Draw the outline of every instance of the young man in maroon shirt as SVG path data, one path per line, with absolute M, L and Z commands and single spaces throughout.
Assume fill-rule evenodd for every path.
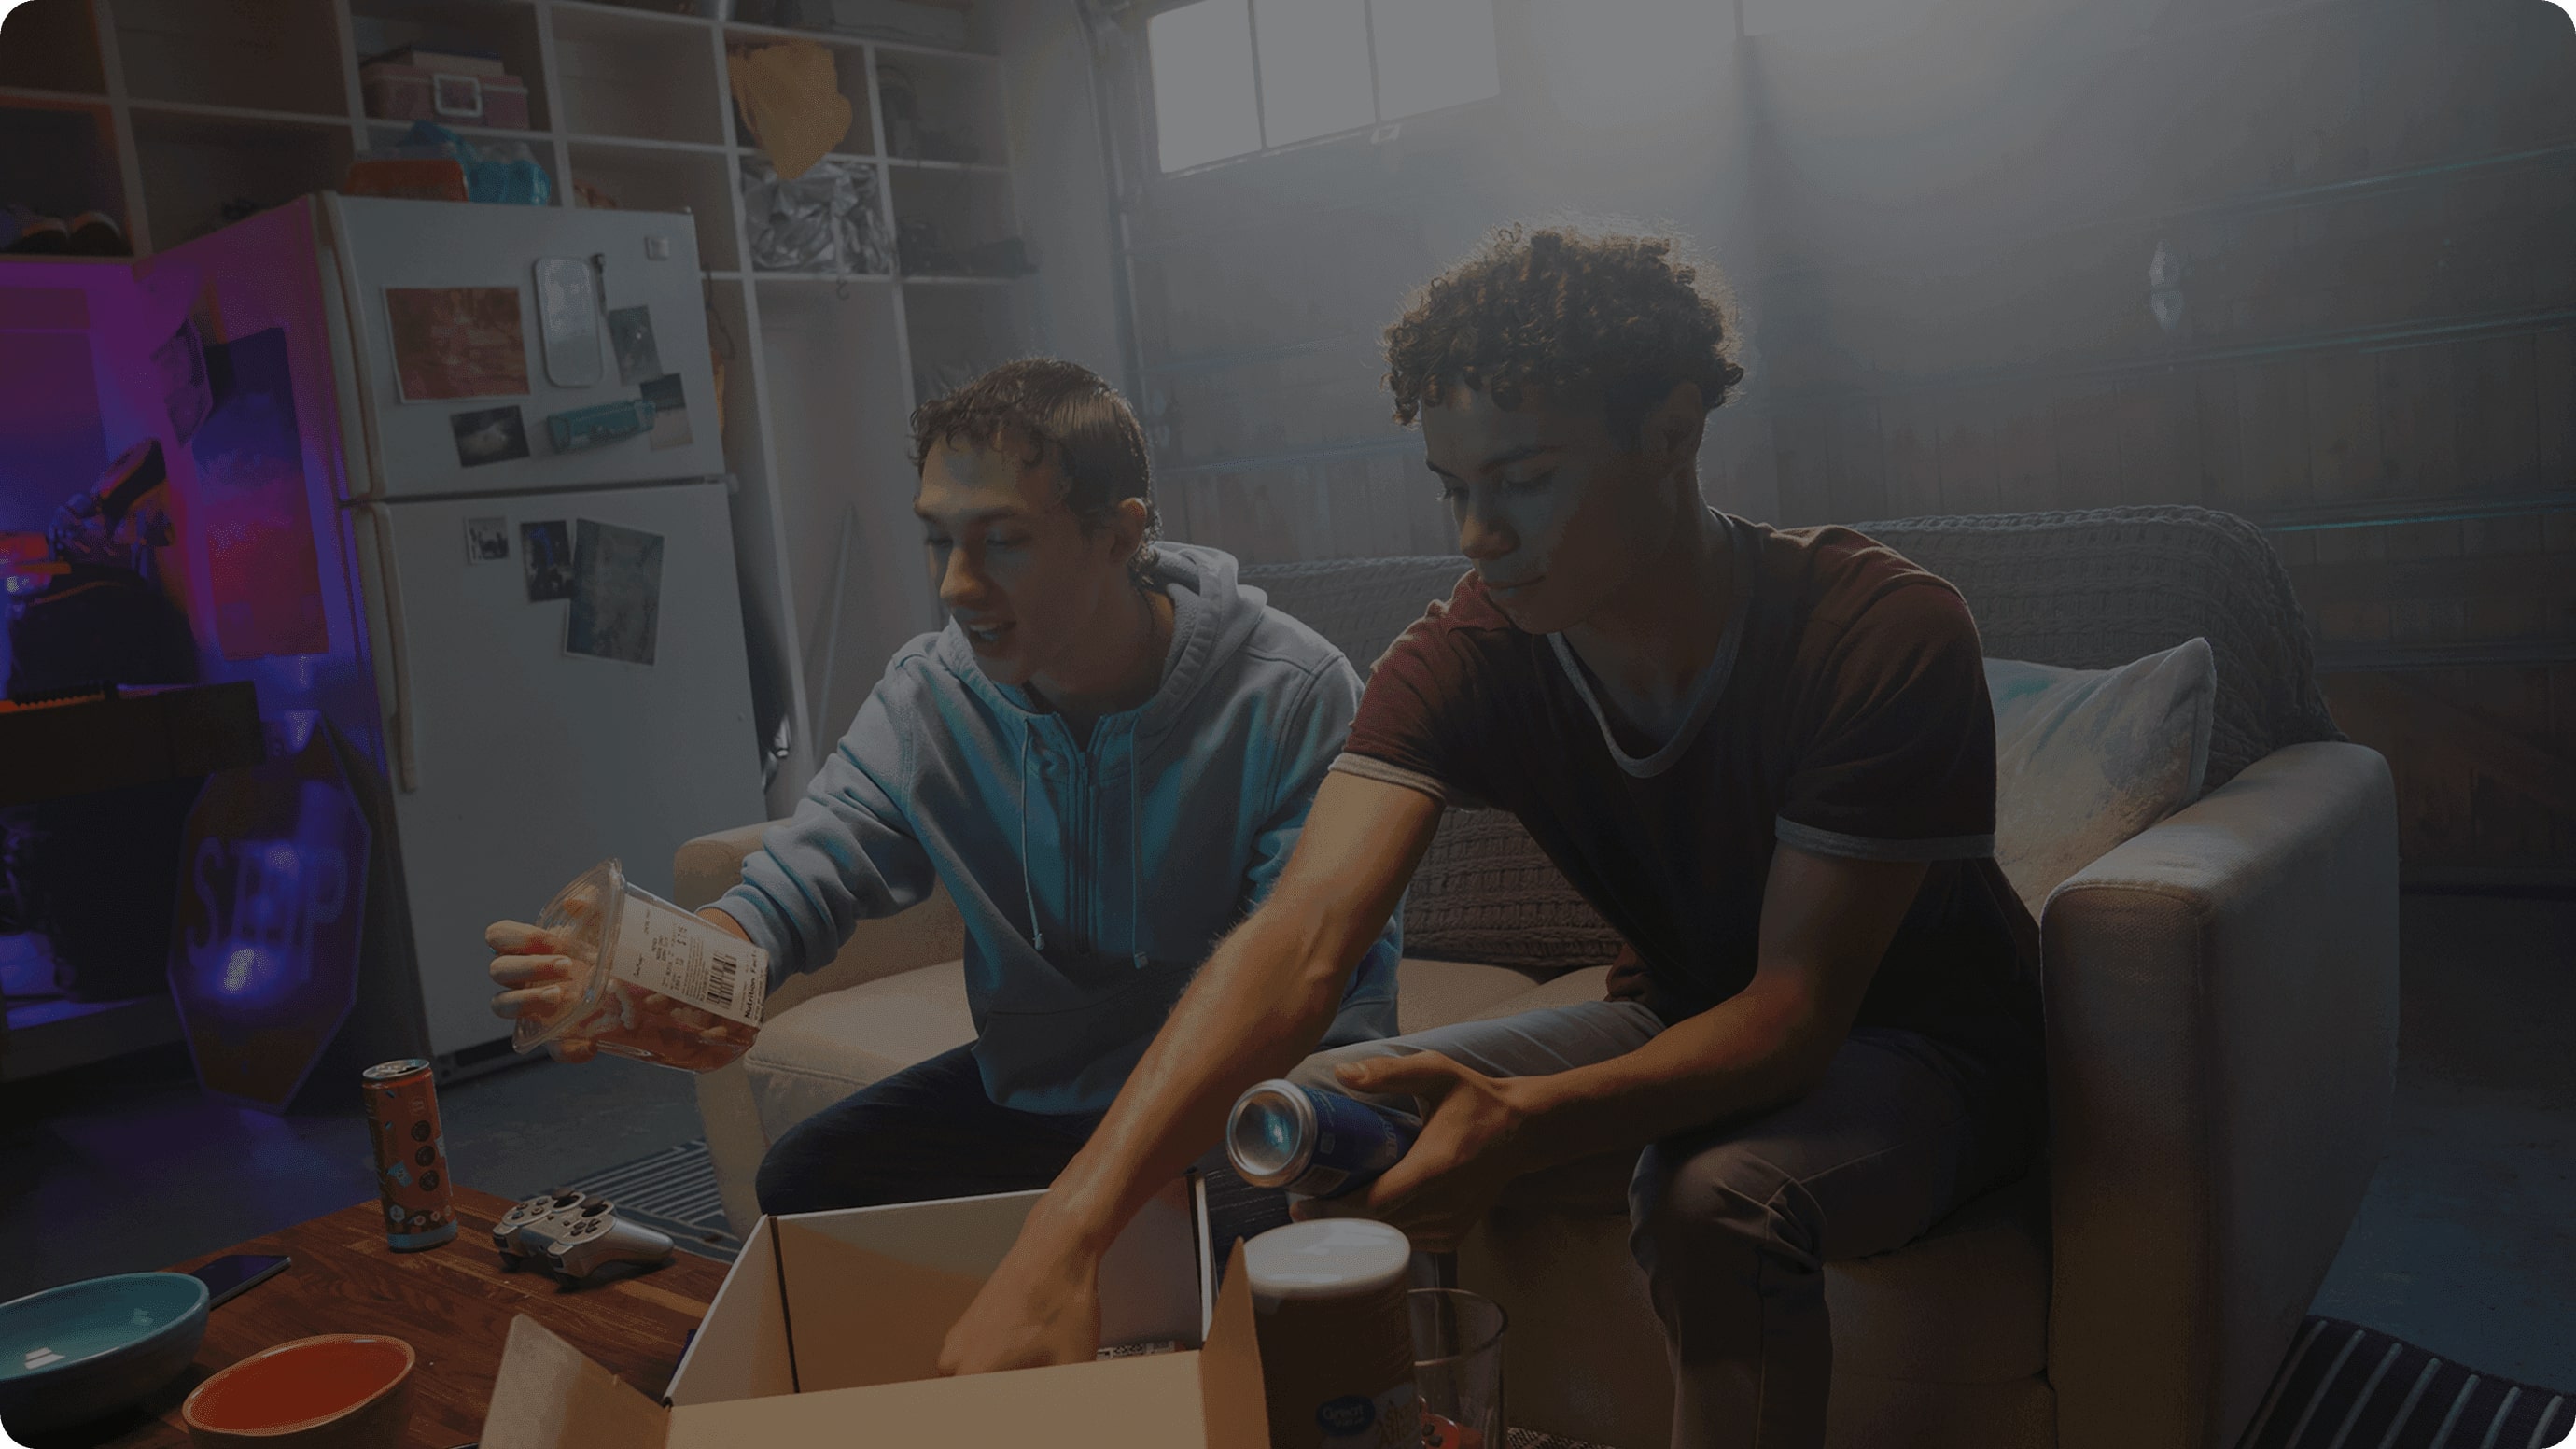
M 1398 420 L 1416 420 L 1472 570 L 1378 661 L 1349 737 L 1274 895 L 1209 960 L 1090 1141 L 1034 1211 L 1013 1251 L 947 1340 L 945 1367 L 961 1372 L 1088 1358 L 1097 1334 L 1100 1253 L 1148 1195 L 1218 1138 L 1229 1103 L 1254 1081 L 1279 1075 L 1425 1107 L 1422 1137 L 1360 1205 L 1434 1251 L 1453 1248 L 1516 1176 L 1616 1149 L 1632 1155 L 1632 1245 L 1666 1329 L 1676 1377 L 1674 1445 L 1821 1445 L 1831 1356 L 1820 1264 L 1893 1249 L 2029 1165 L 2042 1113 L 2035 929 L 1993 862 L 1995 739 L 1975 625 L 1953 588 L 1847 528 L 1777 530 L 1708 509 L 1693 467 L 1707 415 L 1737 383 L 1722 301 L 1666 240 L 1510 229 L 1423 291 L 1386 337 Z M 1508 808 L 1633 948 L 1606 999 L 1307 1055 L 1451 802 Z

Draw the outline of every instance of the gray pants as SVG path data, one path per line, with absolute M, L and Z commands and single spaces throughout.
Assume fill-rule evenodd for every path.
M 1656 1142 L 1639 1155 L 1629 1184 L 1630 1247 L 1664 1326 L 1675 1384 L 1673 1449 L 1812 1449 L 1823 1444 L 1831 1352 L 1822 1263 L 1884 1252 L 1911 1241 L 1965 1202 L 2029 1168 L 2045 1109 L 2034 1073 L 2000 1071 L 1918 1033 L 1865 1028 L 1846 1040 L 1818 1088 L 1793 1104 L 1758 1117 L 1718 1122 Z M 1333 1066 L 1369 1056 L 1438 1051 L 1487 1076 L 1552 1074 L 1636 1050 L 1663 1028 L 1642 1003 L 1600 1001 L 1457 1025 L 1317 1053 L 1291 1073 L 1302 1084 L 1338 1091 Z

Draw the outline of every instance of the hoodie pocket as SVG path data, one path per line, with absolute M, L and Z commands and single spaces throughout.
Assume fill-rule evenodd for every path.
M 982 1011 L 976 1052 L 998 1101 L 1027 1110 L 1067 1111 L 1104 1109 L 1195 974 L 1195 963 L 1152 963 L 1139 970 L 1127 956 L 1104 957 L 1125 980 L 1093 1000 L 1042 1009 L 1016 1009 L 996 1002 Z M 1079 981 L 1098 980 L 1098 973 L 1059 963 L 1069 978 Z

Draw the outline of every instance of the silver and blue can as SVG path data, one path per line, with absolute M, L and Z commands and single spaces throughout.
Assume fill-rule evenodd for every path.
M 1282 1078 L 1258 1083 L 1237 1099 L 1228 1117 L 1226 1140 L 1229 1161 L 1236 1172 L 1252 1185 L 1285 1189 L 1298 1196 L 1332 1198 L 1358 1190 L 1394 1165 L 1412 1146 L 1421 1128 L 1413 1118 L 1339 1094 L 1309 1089 Z

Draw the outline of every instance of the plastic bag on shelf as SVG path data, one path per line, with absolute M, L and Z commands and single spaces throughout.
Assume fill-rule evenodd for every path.
M 893 272 L 893 253 L 879 202 L 877 169 L 866 163 L 825 159 L 794 180 L 783 179 L 766 157 L 746 157 L 742 163 L 744 196 L 754 268 L 765 271 L 883 274 Z
M 467 201 L 542 206 L 552 203 L 552 181 L 527 144 L 519 141 L 472 142 L 433 122 L 417 121 L 395 146 L 362 152 L 351 167 L 351 177 L 362 182 L 376 163 L 456 160 L 464 173 Z

